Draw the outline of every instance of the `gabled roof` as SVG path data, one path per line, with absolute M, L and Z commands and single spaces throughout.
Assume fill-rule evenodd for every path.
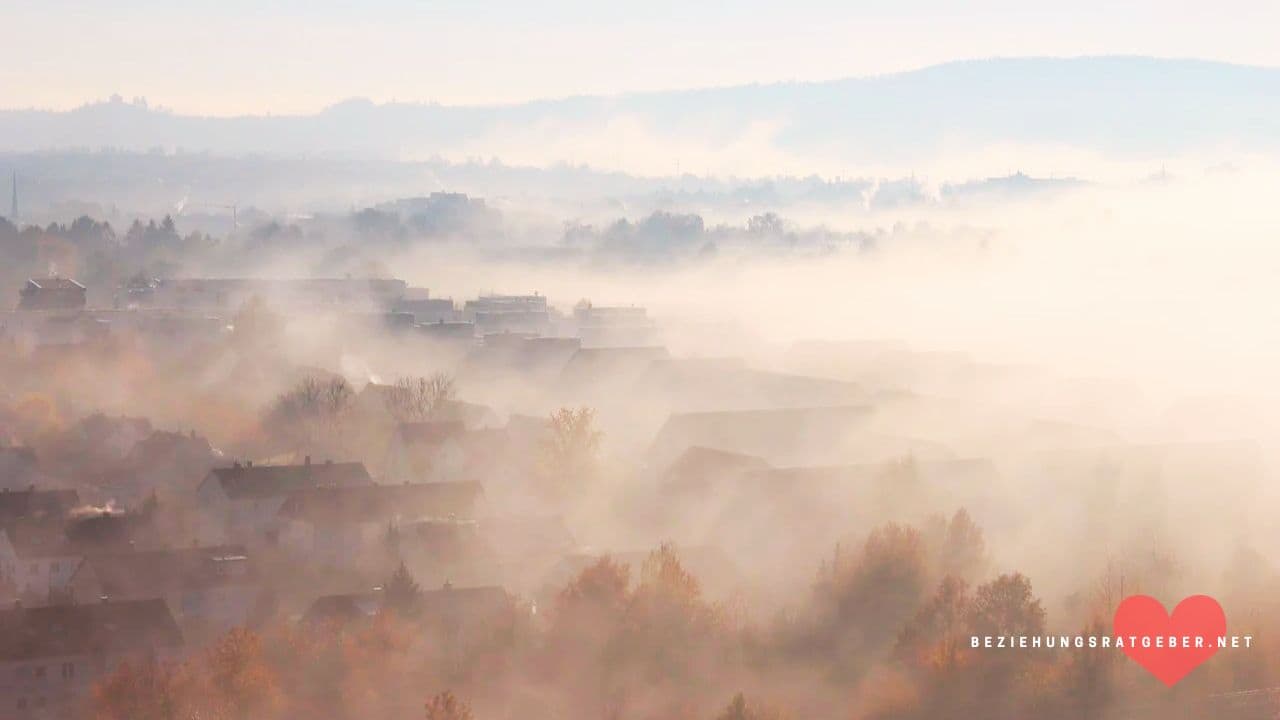
M 212 587 L 242 583 L 253 577 L 246 566 L 248 559 L 244 547 L 235 545 L 158 550 L 88 556 L 75 575 L 91 572 L 100 584 L 101 593 L 109 597 L 157 597 L 175 591 Z
M 307 623 L 344 623 L 359 619 L 373 616 L 380 610 L 382 603 L 382 594 L 376 591 L 372 592 L 328 595 L 317 598 L 301 619 Z
M 442 588 L 424 591 L 421 596 L 420 610 L 423 618 L 429 620 L 461 620 L 463 614 L 470 618 L 484 618 L 511 606 L 512 597 L 500 586 L 454 587 L 447 584 Z M 317 598 L 303 617 L 304 622 L 319 623 L 345 623 L 374 616 L 381 610 L 384 600 L 381 590 L 369 592 L 329 595 Z
M 423 614 L 429 617 L 451 614 L 461 610 L 472 616 L 482 616 L 502 609 L 510 605 L 511 599 L 504 588 L 498 586 L 456 587 L 447 585 L 442 588 L 423 592 L 422 600 Z
M 36 520 L 47 518 L 61 518 L 80 503 L 78 493 L 74 490 L 37 490 L 33 488 L 24 491 L 0 490 L 0 527 L 4 527 L 21 518 Z
M 635 379 L 648 369 L 653 363 L 670 358 L 667 348 L 660 346 L 634 347 L 583 348 L 576 351 L 565 364 L 561 372 L 562 381 L 574 383 L 605 379 Z
M 13 661 L 104 652 L 117 653 L 143 650 L 151 648 L 175 648 L 182 645 L 182 635 L 165 601 L 161 599 L 21 608 L 0 611 L 0 660 Z
M 27 286 L 32 289 L 39 290 L 66 290 L 71 289 L 86 290 L 85 286 L 70 278 L 58 277 L 43 277 L 39 278 L 29 278 L 27 281 Z
M 767 469 L 771 465 L 765 460 L 757 456 L 702 446 L 693 446 L 686 449 L 667 469 L 664 474 L 668 480 L 684 479 L 692 480 L 718 474 Z
M 66 557 L 128 549 L 137 532 L 146 521 L 140 516 L 124 514 L 102 513 L 76 518 L 65 518 L 61 516 L 16 520 L 3 530 L 19 557 Z
M 234 499 L 280 497 L 302 489 L 325 487 L 347 487 L 371 485 L 373 481 L 363 463 L 357 462 L 334 463 L 326 462 L 297 465 L 277 465 L 267 466 L 237 465 L 212 470 L 206 479 L 220 483 L 227 496 Z
M 474 482 L 444 482 L 338 488 L 320 488 L 296 491 L 289 496 L 279 510 L 279 516 L 321 525 L 370 522 L 412 521 L 427 518 L 442 518 L 471 515 L 478 500 L 483 494 L 482 485 Z

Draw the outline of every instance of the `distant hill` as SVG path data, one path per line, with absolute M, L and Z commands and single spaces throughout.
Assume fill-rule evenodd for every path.
M 899 74 L 823 82 L 739 86 L 715 89 L 546 100 L 516 105 L 459 107 L 424 104 L 374 104 L 360 99 L 342 102 L 314 115 L 213 118 L 177 115 L 121 101 L 92 104 L 72 111 L 0 110 L 0 150 L 23 151 L 57 148 L 181 149 L 219 153 L 279 153 L 391 159 L 448 153 L 464 146 L 481 157 L 500 153 L 505 142 L 529 142 L 530 133 L 591 132 L 619 117 L 634 119 L 658 138 L 690 132 L 733 134 L 760 122 L 771 128 L 771 141 L 783 149 L 842 153 L 852 160 L 900 160 L 925 155 L 944 142 L 1051 142 L 1112 152 L 1161 153 L 1233 143 L 1255 147 L 1280 145 L 1280 70 L 1211 62 L 1131 57 L 1067 59 L 1003 59 L 957 62 Z

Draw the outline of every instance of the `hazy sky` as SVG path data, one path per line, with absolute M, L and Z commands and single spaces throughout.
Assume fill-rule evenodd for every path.
M 897 71 L 956 59 L 1019 55 L 1147 54 L 1279 66 L 1280 3 L 1273 0 L 1086 0 L 1042 2 L 1031 0 L 871 0 L 820 0 L 705 2 L 658 0 L 467 1 L 463 0 L 285 0 L 273 3 L 248 0 L 6 0 L 0 4 L 0 107 L 67 108 L 117 93 L 186 112 L 214 114 L 310 112 L 347 97 L 452 103 L 507 102 L 544 97 L 804 79 L 814 80 Z

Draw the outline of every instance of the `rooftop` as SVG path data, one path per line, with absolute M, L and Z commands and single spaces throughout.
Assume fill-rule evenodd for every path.
M 331 463 L 327 461 L 323 463 L 306 463 L 299 465 L 268 465 L 236 464 L 230 467 L 216 468 L 210 472 L 208 478 L 220 483 L 227 496 L 233 498 L 255 498 L 278 497 L 300 490 L 321 487 L 346 487 L 372 484 L 372 479 L 362 462 Z
M 126 652 L 151 648 L 172 648 L 182 645 L 182 635 L 163 599 L 21 608 L 0 611 L 0 660 L 14 661 L 105 652 Z
M 471 515 L 476 502 L 483 494 L 482 485 L 474 482 L 449 482 L 394 485 L 372 485 L 361 487 L 308 489 L 292 493 L 278 511 L 281 517 L 306 521 L 315 524 L 331 524 L 369 522 L 410 521 L 428 518 L 443 518 Z

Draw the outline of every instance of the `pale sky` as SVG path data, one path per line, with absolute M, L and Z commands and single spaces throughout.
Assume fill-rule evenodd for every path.
M 942 0 L 817 0 L 706 2 L 691 0 L 493 0 L 365 0 L 283 0 L 275 2 L 246 0 L 5 0 L 0 5 L 0 107 L 69 108 L 116 93 L 188 113 L 221 115 L 312 112 L 346 98 L 466 104 L 789 80 L 820 80 L 907 70 L 951 60 L 1002 56 L 1131 54 L 1208 59 L 1280 67 L 1280 3 L 1275 0 L 1074 0 L 977 0 L 965 3 Z

